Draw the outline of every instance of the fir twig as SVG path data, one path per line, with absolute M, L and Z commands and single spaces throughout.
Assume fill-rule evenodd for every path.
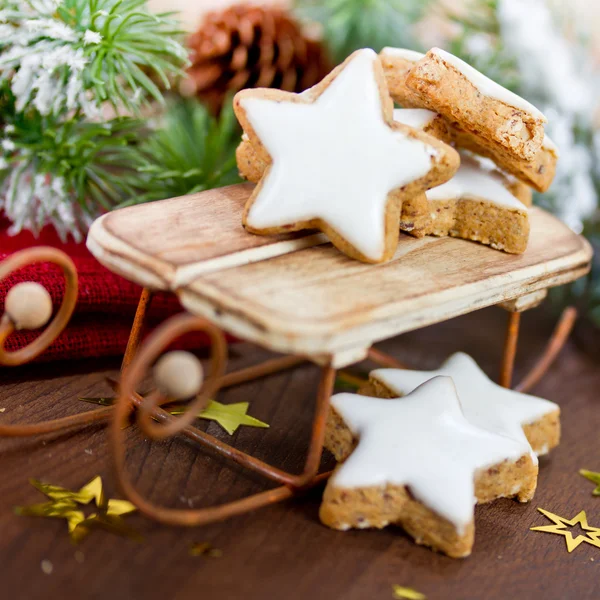
M 231 102 L 227 101 L 218 119 L 212 116 L 204 106 L 192 100 L 175 102 L 169 107 L 158 128 L 138 149 L 137 174 L 130 182 L 138 191 L 136 195 L 125 201 L 124 205 L 133 204 L 188 194 L 235 183 L 240 181 L 235 156 L 235 149 L 241 133 L 233 112 Z
M 421 18 L 431 2 L 427 0 L 297 0 L 296 5 L 297 14 L 302 18 L 321 23 L 324 29 L 324 39 L 336 61 L 341 63 L 352 51 L 369 46 L 378 52 L 385 46 L 397 46 L 417 49 L 420 45 L 414 34 L 413 27 Z
M 178 43 L 179 27 L 170 13 L 153 14 L 148 11 L 145 0 L 3 0 L 0 5 L 0 207 L 13 222 L 13 232 L 28 229 L 36 232 L 51 222 L 63 237 L 70 233 L 78 238 L 95 215 L 136 194 L 135 182 L 141 154 L 135 147 L 145 138 L 145 122 L 129 115 L 138 115 L 145 104 L 163 102 L 161 87 L 166 89 L 187 62 L 187 51 Z

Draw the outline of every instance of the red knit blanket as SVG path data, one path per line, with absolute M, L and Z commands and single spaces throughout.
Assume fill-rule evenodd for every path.
M 63 359 L 98 357 L 123 354 L 136 308 L 141 292 L 140 287 L 112 273 L 100 264 L 89 252 L 83 243 L 61 242 L 53 228 L 47 226 L 36 239 L 29 231 L 15 236 L 8 235 L 9 222 L 0 215 L 0 260 L 21 249 L 39 245 L 53 246 L 62 250 L 70 256 L 76 265 L 79 277 L 79 296 L 74 314 L 68 326 L 59 337 L 37 360 L 44 361 Z M 40 263 L 20 270 L 0 282 L 0 315 L 3 311 L 6 293 L 14 284 L 24 281 L 35 281 L 40 283 L 50 292 L 56 310 L 60 304 L 64 289 L 64 282 L 61 269 L 55 265 Z M 148 314 L 148 331 L 169 316 L 183 310 L 174 294 L 156 293 Z M 18 331 L 11 335 L 5 346 L 10 351 L 20 348 L 40 334 L 35 331 Z M 188 347 L 206 344 L 206 339 L 204 335 L 186 336 L 184 345 Z

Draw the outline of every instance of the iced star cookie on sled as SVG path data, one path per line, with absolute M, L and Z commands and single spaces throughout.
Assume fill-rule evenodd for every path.
M 514 127 L 514 118 L 510 110 L 501 115 L 477 114 L 477 110 L 484 108 L 489 99 L 474 102 L 472 97 L 456 94 L 451 101 L 449 97 L 429 97 L 423 84 L 418 90 L 414 88 L 413 78 L 408 79 L 414 66 L 430 60 L 424 54 L 407 49 L 387 47 L 380 52 L 380 56 L 391 95 L 394 101 L 406 107 L 429 107 L 442 112 L 448 120 L 447 125 L 455 145 L 494 160 L 498 166 L 540 192 L 546 191 L 552 182 L 555 174 L 558 152 L 556 147 L 546 134 L 542 138 L 541 145 L 530 158 L 525 158 L 505 143 L 491 142 L 490 126 L 499 126 L 503 117 L 506 121 L 505 128 Z M 438 50 L 462 70 L 467 78 L 471 74 L 471 80 L 481 82 L 484 89 L 491 89 L 493 94 L 508 98 L 511 102 L 520 104 L 525 101 L 497 84 L 454 56 Z M 534 110 L 535 114 L 542 115 L 531 104 L 524 104 Z M 451 107 L 447 102 L 455 102 Z M 432 53 L 439 49 L 432 49 Z
M 494 152 L 517 159 L 532 160 L 542 146 L 546 117 L 532 104 L 488 78 L 459 58 L 439 48 L 433 48 L 409 70 L 405 81 L 406 85 L 422 101 L 422 105 L 443 115 L 466 131 L 477 136 L 480 145 L 492 148 Z
M 521 187 L 512 188 L 512 182 L 494 168 L 493 164 L 488 166 L 476 157 L 464 152 L 461 155 L 461 167 L 451 180 L 425 193 L 431 217 L 424 230 L 425 234 L 439 236 L 449 236 L 476 241 L 506 252 L 520 254 L 526 250 L 530 231 L 528 207 L 512 193 Z M 530 199 L 529 194 L 525 190 L 524 199 Z
M 378 57 L 372 50 L 364 49 L 354 53 L 322 81 L 307 92 L 296 94 L 274 90 L 255 89 L 238 92 L 234 99 L 234 110 L 258 157 L 266 165 L 263 175 L 245 207 L 243 221 L 245 228 L 252 233 L 267 235 L 304 229 L 321 229 L 337 248 L 353 258 L 373 263 L 389 260 L 395 252 L 399 234 L 398 224 L 403 201 L 448 180 L 458 168 L 459 158 L 455 150 L 431 136 L 392 120 L 392 105 Z
M 454 557 L 464 557 L 470 554 L 474 539 L 474 505 L 477 500 L 488 501 L 501 497 L 519 495 L 528 499 L 536 487 L 537 469 L 528 450 L 518 440 L 483 429 L 468 421 L 462 411 L 454 384 L 450 377 L 434 377 L 403 398 L 382 399 L 347 393 L 332 396 L 330 416 L 327 424 L 326 445 L 340 462 L 326 486 L 320 511 L 321 522 L 333 528 L 343 530 L 351 528 L 381 528 L 391 524 L 401 525 L 416 541 Z
M 451 143 L 452 137 L 448 124 L 444 118 L 430 110 L 416 108 L 418 109 L 393 109 L 393 117 L 394 121 L 417 129 L 447 143 Z M 236 150 L 236 159 L 240 175 L 251 182 L 256 183 L 262 178 L 265 170 L 270 163 L 270 158 L 262 160 L 250 141 L 247 134 L 243 134 L 242 139 Z
M 394 109 L 393 114 L 394 122 L 403 124 L 428 134 L 442 141 L 449 143 L 451 138 L 448 125 L 444 118 L 437 114 L 426 109 Z M 404 200 L 402 204 L 400 220 L 400 229 L 417 237 L 422 237 L 429 222 L 429 209 L 426 198 L 420 193 Z M 240 175 L 251 182 L 256 183 L 262 178 L 267 167 L 270 163 L 270 159 L 266 160 L 260 158 L 246 134 L 243 134 L 241 142 L 236 150 L 236 158 Z
M 531 160 L 527 160 L 508 156 L 502 151 L 491 145 L 482 145 L 478 137 L 459 127 L 449 125 L 452 140 L 456 147 L 466 149 L 493 160 L 498 166 L 529 186 L 542 193 L 548 189 L 554 179 L 559 152 L 557 147 L 547 134 L 545 134 L 540 148 Z
M 420 371 L 405 369 L 377 369 L 370 373 L 369 382 L 360 392 L 369 395 L 385 398 L 403 396 L 410 393 L 421 384 L 437 376 L 448 376 L 452 378 L 456 386 L 463 411 L 468 421 L 481 428 L 519 440 L 524 451 L 528 450 L 533 455 L 544 455 L 557 446 L 560 440 L 560 409 L 558 405 L 547 400 L 505 388 L 491 381 L 472 358 L 466 354 L 460 352 L 452 355 L 435 371 Z

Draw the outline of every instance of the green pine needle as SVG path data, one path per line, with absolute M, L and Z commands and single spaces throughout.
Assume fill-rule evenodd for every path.
M 63 21 L 77 31 L 91 31 L 102 36 L 98 43 L 82 45 L 85 57 L 90 61 L 86 67 L 88 89 L 92 89 L 98 101 L 107 101 L 117 110 L 121 108 L 135 112 L 139 109 L 139 100 L 163 102 L 163 97 L 158 84 L 169 90 L 171 77 L 182 74 L 182 68 L 188 64 L 187 52 L 176 40 L 183 35 L 178 23 L 169 13 L 153 14 L 146 9 L 146 0 L 63 0 L 56 12 Z
M 421 19 L 432 0 L 297 0 L 296 5 L 297 13 L 300 17 L 321 23 L 324 29 L 324 40 L 328 45 L 332 55 L 337 62 L 342 62 L 350 53 L 359 48 L 369 47 L 379 52 L 384 46 L 393 46 L 413 48 L 417 49 L 420 45 L 412 31 L 414 25 Z
M 192 100 L 174 102 L 166 112 L 158 129 L 141 144 L 138 150 L 137 165 L 138 175 L 130 182 L 139 192 L 122 204 L 128 205 L 184 195 L 240 182 L 235 156 L 235 149 L 240 139 L 240 130 L 232 110 L 231 102 L 227 102 L 218 119 L 212 116 L 204 106 Z

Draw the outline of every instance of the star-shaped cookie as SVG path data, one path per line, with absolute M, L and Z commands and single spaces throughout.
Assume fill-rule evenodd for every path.
M 522 253 L 527 249 L 530 227 L 527 207 L 510 192 L 510 179 L 501 174 L 490 161 L 461 151 L 461 164 L 459 170 L 451 180 L 426 192 L 430 215 L 429 225 L 425 227 L 426 233 L 441 236 L 448 235 L 479 242 L 510 253 Z
M 378 369 L 370 373 L 370 382 L 377 396 L 402 396 L 410 393 L 418 386 L 435 376 L 448 376 L 452 378 L 456 386 L 462 407 L 466 417 L 471 423 L 489 431 L 508 436 L 519 442 L 524 452 L 532 452 L 538 455 L 545 454 L 558 444 L 560 436 L 559 407 L 555 403 L 536 397 L 507 389 L 491 381 L 472 358 L 464 353 L 460 352 L 452 355 L 435 371 L 422 371 L 391 369 Z
M 321 82 L 306 92 L 297 94 L 274 90 L 251 89 L 239 92 L 234 99 L 235 113 L 257 154 L 268 166 L 244 209 L 243 224 L 249 232 L 266 235 L 305 229 L 319 229 L 326 233 L 335 246 L 350 256 L 368 262 L 381 262 L 392 258 L 398 242 L 400 213 L 403 200 L 449 180 L 459 166 L 459 157 L 454 149 L 429 135 L 393 121 L 393 107 L 378 56 L 372 50 L 364 49 L 355 52 Z
M 515 482 L 536 480 L 537 471 L 523 445 L 514 439 L 485 430 L 467 421 L 462 411 L 452 379 L 448 377 L 434 377 L 403 398 L 381 399 L 346 393 L 333 395 L 331 403 L 337 422 L 329 422 L 326 443 L 347 429 L 352 437 L 352 448 L 347 459 L 337 467 L 327 485 L 320 511 L 321 521 L 336 529 L 383 527 L 390 523 L 400 524 L 420 543 L 432 546 L 453 556 L 469 555 L 473 540 L 473 519 L 474 505 L 481 489 L 487 493 L 493 489 L 493 497 L 514 495 Z

